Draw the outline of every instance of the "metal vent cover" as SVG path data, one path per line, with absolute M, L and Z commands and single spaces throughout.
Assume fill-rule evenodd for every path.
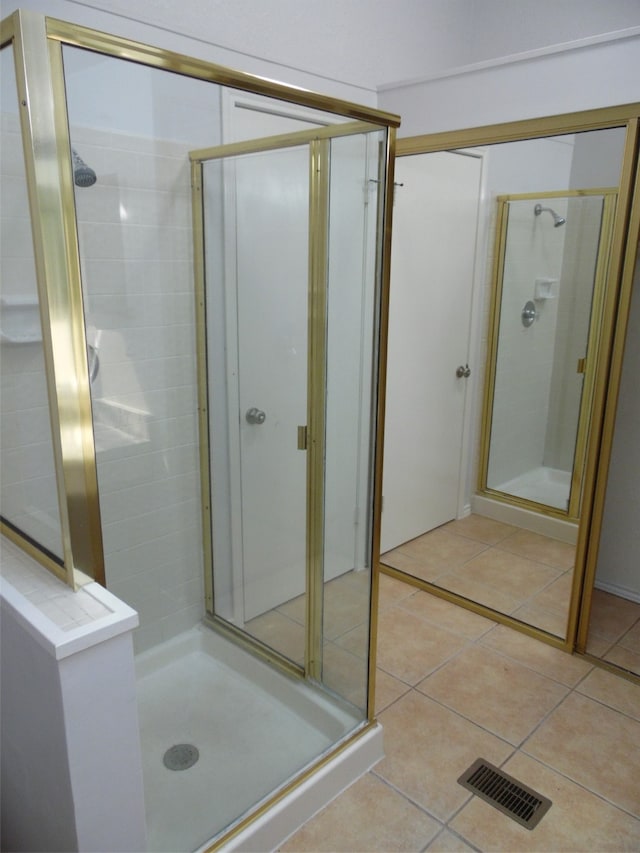
M 458 780 L 460 784 L 529 830 L 535 827 L 552 805 L 551 801 L 483 759 L 479 758 L 462 775 Z

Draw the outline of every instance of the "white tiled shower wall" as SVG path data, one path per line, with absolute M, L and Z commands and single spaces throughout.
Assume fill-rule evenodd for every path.
M 193 626 L 203 616 L 203 580 L 200 500 L 190 175 L 187 145 L 72 126 L 71 139 L 79 154 L 99 175 L 96 184 L 88 188 L 75 188 L 88 343 L 97 348 L 100 366 L 92 387 L 98 474 L 108 588 L 139 612 L 141 626 L 134 636 L 138 652 Z

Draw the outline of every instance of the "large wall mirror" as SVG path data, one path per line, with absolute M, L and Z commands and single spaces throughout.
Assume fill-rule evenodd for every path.
M 383 571 L 566 648 L 574 647 L 599 453 L 602 421 L 624 270 L 636 166 L 636 126 L 640 105 L 398 140 L 391 273 L 381 549 Z

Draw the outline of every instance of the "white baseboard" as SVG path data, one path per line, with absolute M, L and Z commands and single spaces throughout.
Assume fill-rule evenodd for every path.
M 594 584 L 595 588 L 633 602 L 640 603 L 640 592 L 636 590 L 632 590 L 628 588 L 618 585 L 609 583 L 605 581 L 597 580 Z
M 483 516 L 528 530 L 570 544 L 575 544 L 577 540 L 578 527 L 576 523 L 549 516 L 496 500 L 480 495 L 473 495 L 471 499 L 471 507 L 473 512 Z

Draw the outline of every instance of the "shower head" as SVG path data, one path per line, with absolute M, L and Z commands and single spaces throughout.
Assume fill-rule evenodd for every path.
M 554 222 L 554 227 L 560 227 L 566 223 L 566 219 L 562 217 L 558 214 L 552 209 L 548 207 L 544 207 L 539 203 L 534 206 L 534 215 L 538 216 L 544 211 L 548 212 L 552 215 Z
M 88 166 L 86 164 L 78 154 L 74 148 L 71 149 L 72 155 L 74 183 L 80 187 L 89 187 L 96 183 L 97 178 L 95 171 Z

